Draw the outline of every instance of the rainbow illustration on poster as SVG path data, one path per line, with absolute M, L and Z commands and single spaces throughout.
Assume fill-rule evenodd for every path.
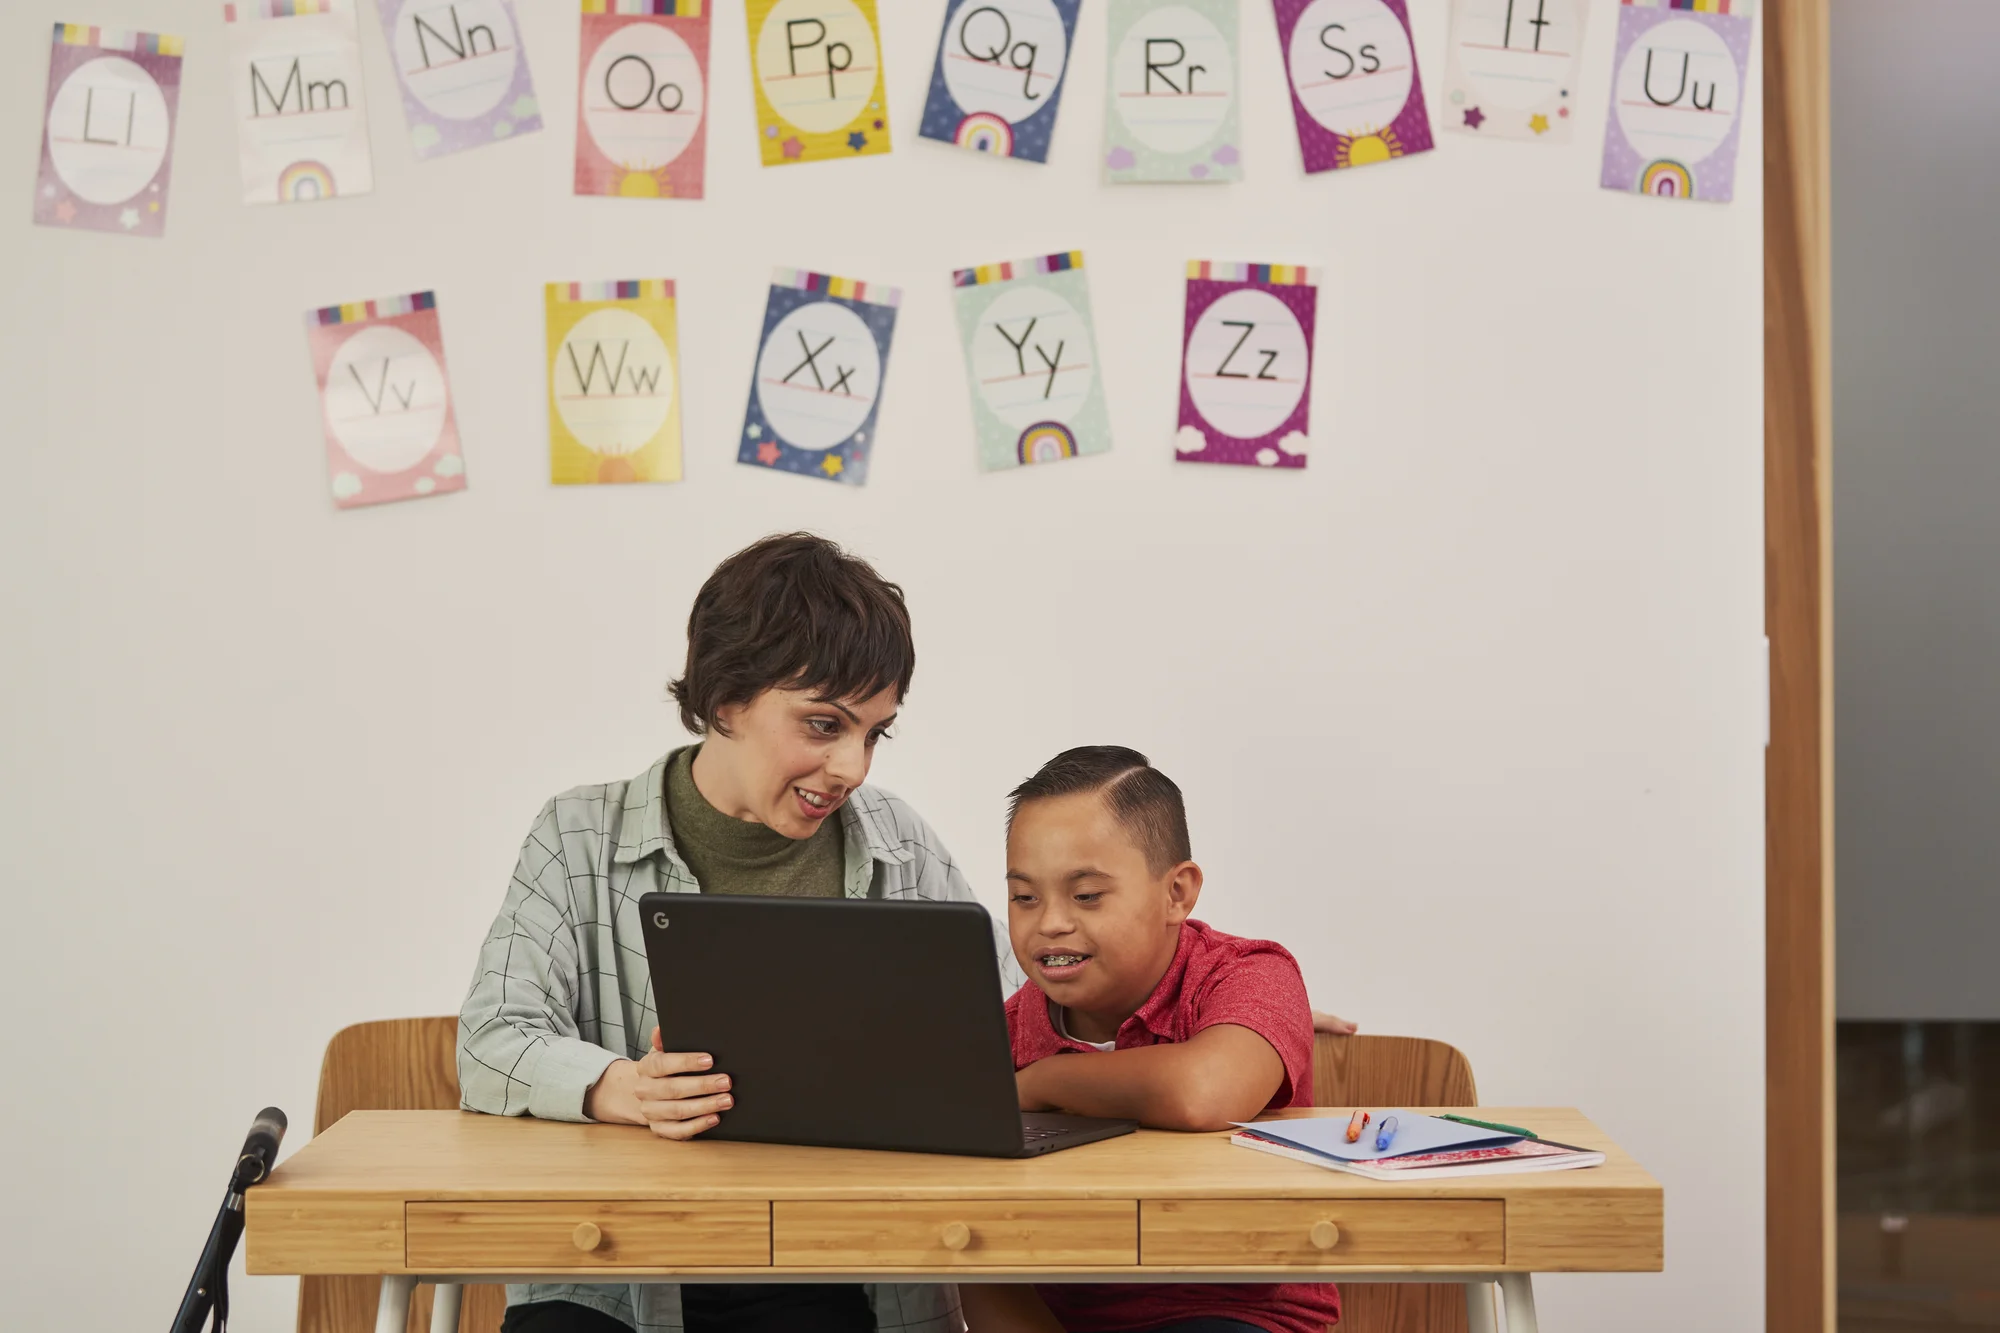
M 1692 198 L 1694 194 L 1694 181 L 1688 168 L 1678 162 L 1664 159 L 1652 162 L 1645 167 L 1640 176 L 1640 193 L 1665 198 Z
M 331 171 L 322 163 L 310 160 L 295 162 L 281 173 L 277 184 L 280 202 L 298 202 L 332 198 L 337 194 Z
M 1002 156 L 1011 156 L 1013 149 L 1013 129 L 1011 124 L 1001 116 L 986 112 L 977 112 L 965 116 L 958 125 L 954 138 L 956 145 L 976 151 Z
M 1024 465 L 1062 460 L 1078 456 L 1075 436 L 1067 427 L 1057 422 L 1041 422 L 1030 426 L 1022 433 L 1017 446 L 1018 461 Z

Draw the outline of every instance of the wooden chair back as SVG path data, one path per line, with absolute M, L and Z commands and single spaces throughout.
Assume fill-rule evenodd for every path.
M 1419 1106 L 1473 1107 L 1478 1104 L 1473 1072 L 1465 1055 L 1449 1044 L 1428 1039 L 1369 1035 L 1335 1036 L 1320 1034 L 1315 1043 L 1313 1105 L 1347 1107 Z M 1337 1333 L 1466 1333 L 1467 1323 L 1464 1289 L 1456 1284 L 1356 1284 L 1341 1287 L 1342 1317 Z
M 457 1017 L 453 1016 L 381 1021 L 354 1025 L 337 1032 L 325 1052 L 319 1081 L 313 1131 L 320 1134 L 353 1110 L 458 1109 L 459 1095 L 456 1065 Z M 297 1333 L 373 1333 L 381 1285 L 376 1278 L 309 1276 L 301 1278 Z M 504 1310 L 505 1288 L 494 1284 L 465 1287 L 458 1333 L 498 1333 Z M 430 1333 L 431 1285 L 420 1283 L 412 1297 L 411 1333 Z

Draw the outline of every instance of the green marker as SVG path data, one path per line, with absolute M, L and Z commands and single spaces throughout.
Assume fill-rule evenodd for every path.
M 1457 1115 L 1445 1114 L 1440 1118 L 1469 1126 L 1498 1131 L 1502 1133 L 1517 1135 L 1529 1139 L 1535 1139 L 1539 1137 L 1534 1131 L 1521 1127 L 1492 1122 L 1483 1121 Z

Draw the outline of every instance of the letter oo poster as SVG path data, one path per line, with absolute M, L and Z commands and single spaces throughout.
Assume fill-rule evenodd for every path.
M 700 199 L 703 193 L 709 71 L 710 0 L 583 0 L 574 194 L 618 197 Z

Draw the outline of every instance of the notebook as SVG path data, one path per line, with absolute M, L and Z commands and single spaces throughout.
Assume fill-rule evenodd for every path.
M 1539 1172 L 1601 1166 L 1605 1154 L 1544 1140 L 1515 1139 L 1460 1148 L 1380 1158 L 1370 1161 L 1344 1161 L 1262 1137 L 1260 1132 L 1242 1131 L 1232 1136 L 1232 1144 L 1380 1181 L 1431 1180 L 1457 1177 Z
M 1390 1107 L 1376 1112 L 1356 1143 L 1346 1142 L 1347 1118 L 1334 1116 L 1292 1119 L 1256 1123 L 1233 1122 L 1237 1127 L 1262 1138 L 1347 1162 L 1370 1161 L 1482 1144 L 1490 1145 L 1516 1141 L 1519 1136 Z M 1375 1147 L 1382 1123 L 1391 1116 L 1398 1121 L 1396 1134 L 1385 1151 Z

